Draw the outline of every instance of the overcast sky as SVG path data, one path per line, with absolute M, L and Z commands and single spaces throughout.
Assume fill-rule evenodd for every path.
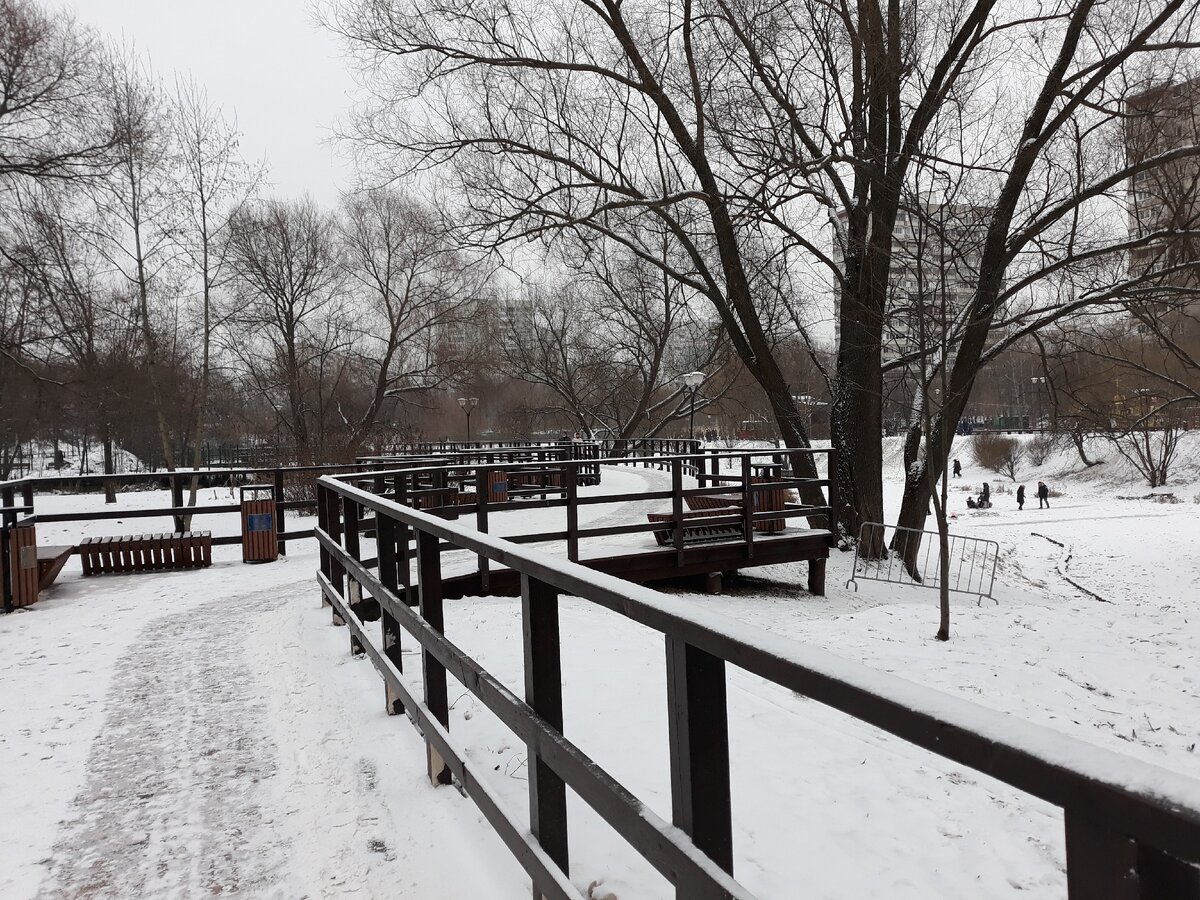
M 340 57 L 338 40 L 315 24 L 308 0 L 65 0 L 65 5 L 76 10 L 78 18 L 114 38 L 128 40 L 149 57 L 155 70 L 171 85 L 176 71 L 190 72 L 227 114 L 236 113 L 247 159 L 266 158 L 274 193 L 285 198 L 307 192 L 324 204 L 334 203 L 339 189 L 350 186 L 350 167 L 330 141 L 331 126 L 349 109 L 355 86 Z

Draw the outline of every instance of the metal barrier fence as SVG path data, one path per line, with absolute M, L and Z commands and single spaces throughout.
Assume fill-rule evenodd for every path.
M 867 522 L 862 524 L 851 576 L 846 586 L 858 590 L 858 580 L 868 580 L 938 589 L 941 585 L 940 544 L 938 532 Z M 1000 545 L 992 540 L 949 534 L 949 591 L 979 596 L 979 602 L 986 597 L 998 603 L 992 595 Z M 865 559 L 860 554 L 860 548 L 869 546 L 891 546 L 886 559 Z M 890 545 L 885 540 L 889 530 L 893 533 Z
M 735 878 L 726 679 L 730 664 L 1064 809 L 1068 900 L 1200 900 L 1200 782 L 939 692 L 696 608 L 693 604 L 533 551 L 421 510 L 412 509 L 331 476 L 319 483 L 321 567 L 316 580 L 337 624 L 349 626 L 351 652 L 368 655 L 383 679 L 388 712 L 408 715 L 426 739 L 428 774 L 435 784 L 458 783 L 531 877 L 536 897 L 582 900 L 583 894 L 569 879 L 567 791 L 568 787 L 675 886 L 679 900 L 753 897 Z M 564 734 L 559 595 L 572 595 L 662 633 L 666 648 L 666 700 L 673 822 L 660 818 Z M 521 698 L 453 642 L 445 628 L 442 553 L 465 549 L 520 573 L 525 689 Z M 528 749 L 529 817 L 510 815 L 489 783 L 489 766 L 480 767 L 451 735 L 448 698 L 450 678 L 481 701 Z M 421 686 L 405 675 L 402 641 L 420 647 Z M 359 538 L 368 528 L 376 534 L 377 559 L 365 559 Z M 769 734 L 739 736 L 744 741 L 769 739 Z M 369 630 L 364 619 L 382 620 Z

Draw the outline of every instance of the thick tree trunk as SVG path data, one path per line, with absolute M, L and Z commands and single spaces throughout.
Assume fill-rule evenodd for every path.
M 869 323 L 862 304 L 843 298 L 841 317 L 842 332 L 838 355 L 837 384 L 831 418 L 831 435 L 839 459 L 839 484 L 845 504 L 846 528 L 851 535 L 858 536 L 863 522 L 884 522 L 882 487 L 882 396 L 883 391 L 879 316 L 875 314 L 876 324 Z M 879 558 L 883 553 L 882 536 L 871 545 L 858 549 L 867 558 Z

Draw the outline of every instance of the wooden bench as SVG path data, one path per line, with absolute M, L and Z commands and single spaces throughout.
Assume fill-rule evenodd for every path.
M 683 542 L 687 544 L 724 540 L 737 540 L 743 537 L 741 520 L 730 520 L 729 522 L 689 526 L 685 524 L 683 528 Z M 672 524 L 675 519 L 671 513 L 647 514 L 648 521 L 652 523 L 664 523 L 670 527 L 652 532 L 659 546 L 672 546 L 674 541 Z M 723 514 L 718 508 L 709 510 L 686 511 L 681 514 L 684 522 L 690 519 L 711 519 Z M 737 511 L 732 507 L 726 507 L 731 515 Z
M 212 533 L 205 531 L 174 533 L 98 537 L 84 539 L 79 546 L 84 576 L 102 574 L 199 568 L 211 566 Z
M 685 501 L 691 510 L 708 511 L 730 509 L 742 509 L 742 497 L 740 493 L 732 494 L 685 496 Z M 755 512 L 781 510 L 785 508 L 786 492 L 783 488 L 755 492 Z M 785 519 L 754 521 L 753 529 L 760 533 L 777 533 L 783 531 L 787 524 Z M 755 478 L 754 482 L 763 482 L 771 479 Z

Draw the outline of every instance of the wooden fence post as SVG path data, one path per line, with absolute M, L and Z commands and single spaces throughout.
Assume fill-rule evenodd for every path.
M 1137 858 L 1136 845 L 1131 839 L 1105 829 L 1085 814 L 1068 809 L 1063 812 L 1066 841 L 1067 887 L 1069 900 L 1139 900 L 1136 867 Z
M 12 570 L 18 562 L 10 559 L 10 534 L 17 515 L 11 511 L 14 501 L 14 490 L 10 485 L 0 489 L 0 507 L 3 511 L 0 515 L 0 594 L 2 594 L 3 606 L 6 613 L 10 613 L 14 608 L 14 602 L 12 578 Z
M 695 845 L 725 871 L 733 873 L 733 860 L 726 683 L 724 660 L 668 635 L 666 639 L 667 695 L 673 823 L 691 836 Z M 676 892 L 680 900 L 685 900 L 692 895 L 682 887 Z
M 350 497 L 342 495 L 342 504 L 345 524 L 344 529 L 345 536 L 344 543 L 348 555 L 357 562 L 362 562 L 360 543 L 360 508 L 357 502 Z M 362 585 L 352 576 L 347 579 L 347 589 L 345 597 L 348 608 L 362 618 L 363 603 L 362 598 Z M 363 655 L 365 651 L 359 639 L 351 632 L 350 641 L 351 655 Z
M 754 486 L 752 476 L 752 458 L 750 454 L 744 454 L 741 459 L 742 501 L 743 527 L 747 558 L 753 558 L 753 549 L 754 531 L 753 527 L 754 501 Z
M 172 506 L 177 509 L 183 507 L 183 485 L 179 475 L 175 473 L 171 473 L 169 478 L 172 498 Z M 179 533 L 184 531 L 184 516 L 180 514 L 173 514 L 174 532 Z
M 838 472 L 838 457 L 836 449 L 830 448 L 827 452 L 828 502 L 830 507 L 829 529 L 836 544 L 838 538 L 838 524 L 840 513 L 840 498 Z
M 330 488 L 326 512 L 327 532 L 333 542 L 342 544 L 341 506 L 339 493 Z M 335 555 L 331 554 L 329 579 L 336 593 L 345 600 L 346 596 L 345 585 L 345 568 Z M 332 624 L 337 625 L 345 625 L 335 606 L 332 611 Z
M 318 529 L 328 534 L 328 515 L 329 495 L 333 492 L 324 485 L 317 482 L 317 499 Z M 332 580 L 331 555 L 324 545 L 319 543 L 319 565 L 320 571 L 327 579 Z M 331 605 L 323 590 L 321 594 L 322 606 Z
M 1186 863 L 1145 844 L 1139 844 L 1137 855 L 1137 871 L 1142 900 L 1200 900 L 1200 867 Z
M 488 533 L 488 508 L 491 490 L 490 477 L 491 469 L 486 466 L 477 466 L 475 470 L 476 498 L 476 530 L 484 534 Z M 490 588 L 490 560 L 484 554 L 477 554 L 477 562 L 481 594 L 486 596 Z
M 435 536 L 418 530 L 416 534 L 418 569 L 420 615 L 435 630 L 444 634 L 444 614 L 442 592 L 439 539 Z M 449 728 L 446 670 L 426 648 L 422 652 L 425 704 L 433 715 L 445 728 Z M 451 774 L 437 750 L 427 740 L 428 773 L 433 785 L 450 784 Z
M 277 536 L 277 551 L 280 556 L 286 556 L 286 538 L 285 534 L 286 528 L 285 511 L 283 505 L 285 501 L 283 471 L 281 467 L 276 467 L 273 474 L 274 492 L 274 518 Z
M 563 462 L 563 478 L 565 486 L 567 504 L 566 511 L 566 523 L 568 559 L 573 562 L 579 562 L 578 470 L 575 464 L 568 462 Z
M 521 577 L 522 614 L 525 672 L 525 698 L 527 703 L 553 727 L 561 733 L 563 728 L 561 662 L 559 631 L 558 593 L 554 588 L 523 573 Z M 565 784 L 552 769 L 541 760 L 531 745 L 528 749 L 530 829 L 548 855 L 564 872 L 568 872 L 568 832 Z M 535 889 L 534 898 L 538 900 L 539 894 Z
M 683 496 L 682 475 L 682 460 L 675 458 L 671 464 L 672 488 L 672 525 L 673 543 L 676 553 L 676 564 L 682 567 L 684 554 Z
M 398 596 L 397 531 L 395 521 L 376 512 L 376 536 L 378 551 L 380 581 L 385 588 Z M 401 629 L 399 624 L 384 605 L 381 612 L 382 645 L 385 656 L 399 672 L 403 671 L 401 644 Z M 402 699 L 394 691 L 389 681 L 385 678 L 385 708 L 389 716 L 403 714 L 405 710 Z
M 412 533 L 407 523 L 401 522 L 398 526 L 397 542 L 398 550 L 399 583 L 403 590 L 403 597 L 405 604 L 412 607 L 418 604 L 417 593 L 412 584 L 411 571 L 410 537 Z M 399 504 L 405 506 L 411 505 L 409 498 L 409 473 L 400 473 L 395 476 L 395 501 Z

